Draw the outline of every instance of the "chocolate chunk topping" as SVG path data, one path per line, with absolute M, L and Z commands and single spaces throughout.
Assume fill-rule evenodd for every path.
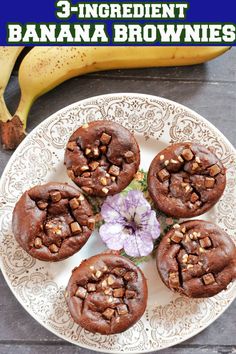
M 134 161 L 135 157 L 133 152 L 131 151 L 127 151 L 126 153 L 125 151 L 124 157 L 125 155 L 125 159 L 127 163 L 132 163 Z
M 106 144 L 104 145 L 108 145 L 110 143 L 111 137 L 111 136 L 105 133 L 102 133 L 102 135 L 100 139 L 101 143 Z
M 212 246 L 211 239 L 208 237 L 206 237 L 199 240 L 199 242 L 201 247 L 204 248 L 208 248 Z
M 127 305 L 125 304 L 121 304 L 117 306 L 117 311 L 119 315 L 125 315 L 129 312 L 128 309 Z
M 54 191 L 50 193 L 50 195 L 52 202 L 56 203 L 57 202 L 61 200 L 61 193 L 58 191 Z
M 205 285 L 210 285 L 214 283 L 215 281 L 215 279 L 212 273 L 208 273 L 208 274 L 203 275 L 203 281 Z
M 37 204 L 38 208 L 42 210 L 46 209 L 48 205 L 48 203 L 43 201 L 38 201 Z
M 171 272 L 169 275 L 169 286 L 172 288 L 178 288 L 179 286 L 180 285 L 178 272 Z
M 183 149 L 182 154 L 182 158 L 183 156 L 184 160 L 189 161 L 193 159 L 194 155 L 192 151 L 191 150 L 191 149 L 186 148 L 188 149 Z
M 75 295 L 76 296 L 80 298 L 83 299 L 85 298 L 87 294 L 87 290 L 84 288 L 80 286 L 80 288 L 79 286 L 76 292 Z
M 82 231 L 82 230 L 78 222 L 74 222 L 70 224 L 70 226 L 72 234 L 76 235 L 77 234 L 81 233 Z
M 115 312 L 115 310 L 111 308 L 107 308 L 102 314 L 107 320 L 110 320 L 113 316 Z
M 119 298 L 123 297 L 125 292 L 125 289 L 123 288 L 116 288 L 118 289 L 114 289 L 113 294 L 114 297 Z
M 209 168 L 209 172 L 210 176 L 213 176 L 211 177 L 215 176 L 221 172 L 221 170 L 219 166 L 215 164 L 216 165 L 214 165 Z
M 168 179 L 169 179 L 170 175 L 168 171 L 165 169 L 163 169 L 158 172 L 158 176 L 162 182 Z

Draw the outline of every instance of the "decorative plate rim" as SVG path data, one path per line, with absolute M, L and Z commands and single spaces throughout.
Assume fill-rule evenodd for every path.
M 55 117 L 61 114 L 65 111 L 74 109 L 80 105 L 99 100 L 100 99 L 126 97 L 139 98 L 143 98 L 151 100 L 158 100 L 182 109 L 190 113 L 200 121 L 207 125 L 214 134 L 222 139 L 225 143 L 232 151 L 235 158 L 236 156 L 236 151 L 233 145 L 228 140 L 212 123 L 190 108 L 182 104 L 166 98 L 158 96 L 146 94 L 127 92 L 129 93 L 116 93 L 104 94 L 91 97 L 75 102 L 62 108 L 48 117 L 46 118 L 31 131 L 17 148 L 10 158 L 4 170 L 0 179 L 0 197 L 1 193 L 2 187 L 7 176 L 12 162 L 22 148 L 27 145 L 28 142 L 31 137 L 35 133 L 41 128 L 45 126 Z M 124 353 L 126 351 L 100 348 L 94 348 L 89 345 L 79 343 L 75 340 L 73 340 L 58 332 L 49 324 L 45 323 L 33 313 L 32 309 L 28 307 L 16 292 L 10 280 L 4 267 L 3 258 L 0 254 L 0 264 L 3 276 L 6 282 L 16 299 L 27 312 L 39 323 L 45 328 L 60 338 L 83 348 L 105 353 Z M 149 353 L 167 348 L 183 342 L 191 338 L 201 332 L 214 322 L 218 318 L 219 318 L 235 299 L 236 297 L 236 293 L 224 306 L 219 312 L 219 313 L 205 323 L 203 327 L 193 330 L 188 334 L 182 336 L 171 344 L 166 344 L 159 348 L 152 348 L 134 352 L 136 353 Z M 235 289 L 236 284 L 232 285 Z

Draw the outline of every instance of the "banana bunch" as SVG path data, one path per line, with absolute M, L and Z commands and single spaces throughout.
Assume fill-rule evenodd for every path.
M 55 47 L 35 47 L 26 55 L 21 64 L 19 71 L 19 83 L 21 91 L 21 98 L 17 109 L 14 116 L 10 117 L 7 111 L 4 107 L 3 92 L 0 92 L 2 105 L 0 116 L 2 121 L 1 137 L 3 145 L 7 149 L 14 149 L 22 139 L 25 134 L 27 119 L 29 111 L 32 105 L 37 98 L 55 87 L 66 80 L 76 76 L 98 71 L 127 68 L 138 68 L 168 66 L 179 66 L 199 64 L 214 58 L 224 53 L 229 47 L 141 47 Z M 9 66 L 6 65 L 6 78 L 10 71 Z M 0 57 L 0 63 L 6 60 Z M 3 80 L 1 77 L 0 82 L 0 87 Z

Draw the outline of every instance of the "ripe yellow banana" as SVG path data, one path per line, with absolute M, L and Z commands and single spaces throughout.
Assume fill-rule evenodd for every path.
M 21 90 L 21 99 L 16 112 L 13 118 L 18 125 L 20 137 L 25 131 L 28 113 L 34 101 L 40 96 L 66 80 L 76 76 L 97 71 L 126 68 L 137 68 L 167 66 L 177 66 L 198 64 L 214 58 L 225 52 L 230 47 L 136 47 L 131 47 L 35 47 L 25 57 L 21 64 L 19 72 L 19 82 Z M 18 143 L 18 141 L 3 142 L 7 148 L 14 148 Z
M 23 49 L 25 47 L 14 47 L 0 46 L 0 120 L 2 121 L 6 121 L 9 119 L 11 119 L 11 115 L 8 110 L 5 103 L 4 96 L 4 92 L 7 85 L 13 68 L 15 64 L 17 58 L 20 53 Z
M 6 122 L 12 119 L 12 117 L 10 113 L 7 108 L 4 98 L 4 93 L 14 66 L 17 58 L 24 47 L 6 46 L 0 46 L 0 129 L 2 126 L 2 122 Z M 2 131 L 2 135 L 4 134 Z

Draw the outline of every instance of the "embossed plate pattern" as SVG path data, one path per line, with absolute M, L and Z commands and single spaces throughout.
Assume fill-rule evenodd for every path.
M 112 353 L 119 352 L 133 353 L 154 351 L 179 343 L 194 335 L 212 323 L 228 306 L 236 296 L 236 283 L 230 285 L 227 290 L 212 298 L 201 300 L 191 300 L 175 295 L 164 286 L 158 276 L 154 260 L 141 265 L 148 281 L 149 290 L 148 305 L 145 314 L 135 326 L 120 335 L 104 336 L 87 332 L 73 322 L 68 312 L 64 298 L 64 290 L 70 276 L 71 270 L 84 259 L 103 250 L 104 246 L 95 232 L 81 251 L 67 260 L 53 264 L 37 261 L 31 257 L 18 246 L 12 234 L 11 225 L 12 211 L 15 203 L 23 192 L 34 185 L 51 181 L 66 181 L 73 184 L 67 177 L 63 163 L 64 147 L 69 136 L 80 125 L 93 120 L 108 119 L 122 124 L 134 133 L 141 147 L 141 167 L 147 170 L 152 159 L 159 150 L 171 143 L 188 140 L 197 141 L 213 149 L 222 160 L 227 168 L 227 185 L 224 195 L 213 209 L 200 218 L 214 221 L 226 231 L 236 241 L 236 197 L 234 188 L 236 179 L 236 153 L 233 147 L 221 133 L 203 118 L 191 110 L 179 104 L 162 98 L 138 94 L 115 94 L 95 97 L 84 100 L 67 107 L 51 116 L 34 129 L 21 144 L 11 158 L 1 178 L 0 191 L 0 257 L 2 271 L 9 286 L 18 300 L 32 316 L 49 330 L 61 337 L 80 346 L 99 351 Z

